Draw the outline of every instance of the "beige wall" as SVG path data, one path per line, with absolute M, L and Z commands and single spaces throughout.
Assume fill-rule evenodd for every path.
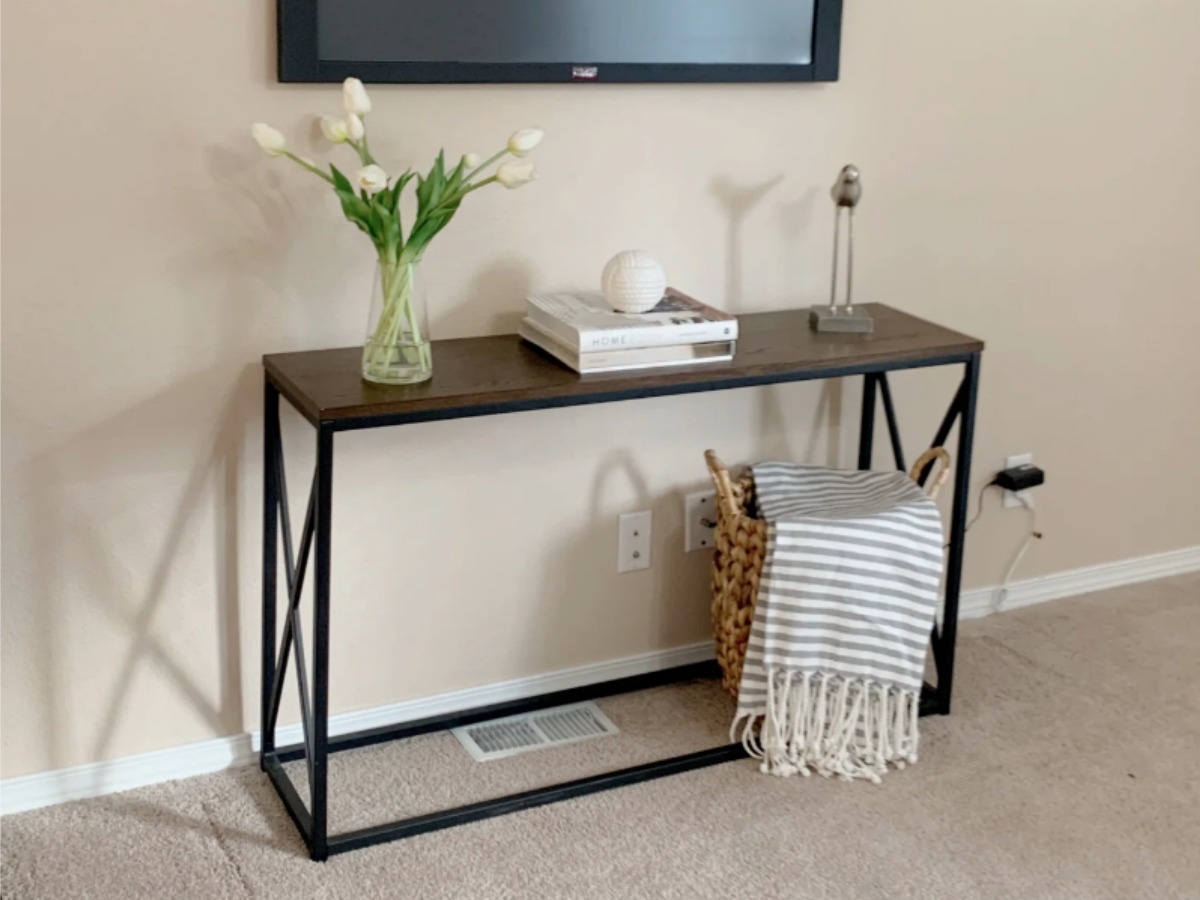
M 515 127 L 536 122 L 548 130 L 534 187 L 476 194 L 427 259 L 435 337 L 511 331 L 527 289 L 592 284 L 613 251 L 640 245 L 662 258 L 674 283 L 741 312 L 795 306 L 825 296 L 831 215 L 824 191 L 840 164 L 852 160 L 866 173 L 859 234 L 860 296 L 889 302 L 987 339 L 976 471 L 981 484 L 1008 453 L 1032 451 L 1049 475 L 1037 498 L 1046 540 L 1029 553 L 1021 577 L 1200 544 L 1200 354 L 1200 166 L 1200 6 L 1192 1 L 994 2 L 848 3 L 841 83 L 821 86 L 393 87 L 375 89 L 374 144 L 382 158 L 424 164 L 436 149 L 489 151 Z M 356 343 L 364 331 L 370 250 L 312 179 L 253 148 L 247 125 L 266 118 L 324 157 L 310 115 L 339 105 L 335 86 L 280 86 L 272 80 L 272 2 L 7 0 L 3 50 L 3 776 L 12 776 L 238 733 L 256 722 L 260 353 Z M 733 462 L 771 455 L 847 462 L 851 445 L 811 384 L 420 426 L 339 438 L 336 504 L 333 709 L 351 709 L 703 640 L 707 610 L 705 560 L 681 555 L 680 491 L 704 484 L 701 450 L 713 445 Z M 991 501 L 969 544 L 967 585 L 994 584 L 1021 536 L 1024 516 Z M 896 377 L 910 449 L 931 434 L 953 384 L 945 373 Z M 650 505 L 655 511 L 655 566 L 647 573 L 615 575 L 615 516 Z M 297 495 L 312 432 L 288 419 Z M 842 392 L 848 427 L 858 385 Z

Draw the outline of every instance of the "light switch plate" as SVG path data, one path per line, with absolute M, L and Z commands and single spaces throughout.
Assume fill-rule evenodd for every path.
M 624 514 L 619 517 L 618 553 L 618 571 L 622 573 L 650 568 L 651 529 L 652 517 L 650 510 Z

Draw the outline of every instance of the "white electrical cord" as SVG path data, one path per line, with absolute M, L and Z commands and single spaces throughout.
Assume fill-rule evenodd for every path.
M 964 529 L 964 536 L 982 515 L 984 511 L 983 503 L 984 497 L 988 489 L 994 487 L 998 487 L 994 481 L 984 485 L 978 493 L 976 514 L 969 520 Z M 951 543 L 947 542 L 943 545 L 943 549 L 948 549 Z
M 1030 530 L 1011 561 L 994 596 L 990 612 L 998 612 L 1008 597 L 1008 584 L 1023 557 L 1034 540 L 1041 539 L 1043 535 L 1037 528 L 1037 518 L 1036 509 L 1032 499 L 1023 492 L 1019 492 L 1015 495 L 1030 514 Z

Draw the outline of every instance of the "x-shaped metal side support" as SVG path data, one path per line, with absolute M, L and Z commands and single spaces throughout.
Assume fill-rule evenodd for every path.
M 291 783 L 278 777 L 279 761 L 274 758 L 277 722 L 289 664 L 293 659 L 299 695 L 304 752 L 308 775 L 309 803 L 289 802 L 287 807 L 316 856 L 323 856 L 327 838 L 326 813 L 327 808 L 329 596 L 330 527 L 333 430 L 324 424 L 318 427 L 317 457 L 297 553 L 294 546 L 279 416 L 279 391 L 268 382 L 264 397 L 264 525 L 263 566 L 264 615 L 262 657 L 263 663 L 260 761 L 263 769 L 291 792 Z M 313 597 L 314 650 L 313 682 L 310 689 L 300 604 L 315 543 L 316 575 Z M 281 639 L 276 649 L 277 625 L 275 615 L 277 550 L 281 531 L 287 594 Z
M 966 363 L 964 375 L 955 396 L 941 422 L 930 447 L 943 447 L 955 422 L 959 423 L 957 456 L 953 460 L 955 476 L 942 622 L 933 626 L 931 640 L 934 661 L 938 675 L 938 685 L 923 697 L 923 707 L 929 712 L 949 714 L 953 675 L 955 646 L 965 537 L 975 412 L 977 399 L 980 356 L 974 353 Z M 861 412 L 858 465 L 860 469 L 871 469 L 877 396 L 882 399 L 893 456 L 898 470 L 907 471 L 893 400 L 886 372 L 865 374 Z M 934 466 L 930 461 L 917 476 L 918 483 L 923 487 Z

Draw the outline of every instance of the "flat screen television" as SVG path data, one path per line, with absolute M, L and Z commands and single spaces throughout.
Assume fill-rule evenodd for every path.
M 352 75 L 372 83 L 666 82 L 740 82 L 837 81 L 843 0 L 278 0 L 278 75 L 282 82 L 336 82 Z

